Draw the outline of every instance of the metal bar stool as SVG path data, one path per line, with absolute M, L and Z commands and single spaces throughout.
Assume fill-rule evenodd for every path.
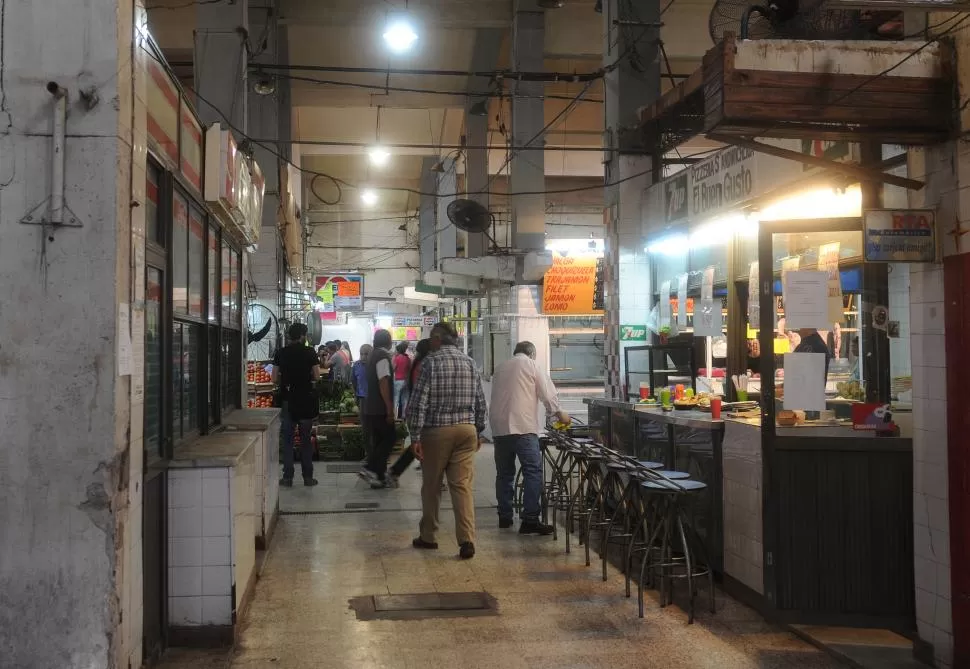
M 703 554 L 703 547 L 687 521 L 686 511 L 693 496 L 707 488 L 703 482 L 687 479 L 676 481 L 665 478 L 645 482 L 641 486 L 647 498 L 653 498 L 656 510 L 655 525 L 645 544 L 645 557 L 641 563 L 638 584 L 638 606 L 640 618 L 644 616 L 644 584 L 647 570 L 658 572 L 660 581 L 661 607 L 673 602 L 673 579 L 686 579 L 688 588 L 688 625 L 694 621 L 695 578 L 708 576 L 711 613 L 716 612 L 713 572 L 708 563 L 698 560 L 698 553 Z M 674 554 L 675 548 L 679 548 L 679 555 Z M 650 560 L 655 553 L 658 559 Z
M 570 535 L 578 518 L 579 522 L 579 537 L 582 542 L 587 537 L 586 527 L 595 502 L 603 483 L 603 472 L 600 465 L 607 457 L 604 447 L 591 443 L 579 443 L 574 440 L 575 450 L 571 453 L 572 461 L 570 476 L 575 476 L 575 488 L 572 492 L 566 514 L 565 524 L 566 554 L 570 553 L 571 549 Z M 590 563 L 589 555 L 587 550 L 587 567 Z

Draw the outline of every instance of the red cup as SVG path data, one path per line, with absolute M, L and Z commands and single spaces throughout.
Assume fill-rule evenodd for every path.
M 675 391 L 674 395 L 676 400 L 680 400 L 684 399 L 685 388 L 683 384 L 677 384 L 675 387 Z
M 645 399 L 649 398 L 650 394 L 650 390 L 649 385 L 645 383 L 641 383 L 639 386 L 639 395 L 640 399 Z
M 722 400 L 719 398 L 711 398 L 711 409 L 712 419 L 717 420 L 721 418 L 721 408 Z

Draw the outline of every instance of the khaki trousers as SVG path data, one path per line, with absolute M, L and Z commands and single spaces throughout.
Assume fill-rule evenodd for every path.
M 446 475 L 454 509 L 457 540 L 459 544 L 475 541 L 475 520 L 473 486 L 474 474 L 474 459 L 478 449 L 478 434 L 476 428 L 470 424 L 424 429 L 420 438 L 423 449 L 422 518 L 420 522 L 420 536 L 424 541 L 435 542 L 439 521 L 442 476 Z

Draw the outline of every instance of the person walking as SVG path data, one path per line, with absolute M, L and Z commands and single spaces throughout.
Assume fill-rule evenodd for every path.
M 329 343 L 328 348 L 330 354 L 326 364 L 327 369 L 331 371 L 333 381 L 338 381 L 347 386 L 351 386 L 351 365 L 349 352 L 342 349 L 340 341 L 336 340 Z
M 554 527 L 540 521 L 540 502 L 542 491 L 542 456 L 539 444 L 539 423 L 537 409 L 541 401 L 549 415 L 556 415 L 559 421 L 568 424 L 572 420 L 560 407 L 556 389 L 549 375 L 536 364 L 536 348 L 531 342 L 523 341 L 516 345 L 512 358 L 501 364 L 495 371 L 492 381 L 490 421 L 494 443 L 494 455 L 496 466 L 496 492 L 500 528 L 508 528 L 513 526 L 513 500 L 517 458 L 521 467 L 524 487 L 520 534 L 551 535 Z
M 371 444 L 371 449 L 367 464 L 359 471 L 359 477 L 366 481 L 373 489 L 385 487 L 389 457 L 396 441 L 396 432 L 393 396 L 391 354 L 392 340 L 391 333 L 385 329 L 380 329 L 375 332 L 372 350 L 369 355 L 366 370 L 367 393 L 361 412 L 361 418 L 364 430 Z
M 307 327 L 300 323 L 294 323 L 288 329 L 286 346 L 274 355 L 273 381 L 278 387 L 282 404 L 283 458 L 284 463 L 281 486 L 292 487 L 294 475 L 294 442 L 295 430 L 299 429 L 302 473 L 305 487 L 319 484 L 313 477 L 311 434 L 313 420 L 319 413 L 319 402 L 313 385 L 321 376 L 319 360 L 313 349 L 306 344 Z
M 395 488 L 400 487 L 399 479 L 415 459 L 413 446 L 409 446 L 400 456 L 388 472 L 387 483 L 388 487 Z M 416 356 L 411 366 L 407 382 L 409 394 L 413 391 L 416 382 L 423 362 L 430 352 L 430 340 L 426 338 L 419 341 L 416 346 Z
M 371 344 L 365 344 L 360 347 L 359 354 L 359 359 L 352 364 L 352 384 L 359 412 L 360 411 L 367 396 L 367 363 L 370 354 L 373 348 Z
M 407 418 L 415 456 L 423 462 L 422 512 L 419 535 L 411 544 L 418 549 L 436 549 L 442 478 L 446 473 L 454 510 L 456 531 L 460 559 L 469 559 L 475 556 L 475 518 L 473 488 L 475 455 L 481 446 L 481 434 L 486 428 L 487 408 L 479 374 L 472 359 L 457 349 L 458 335 L 452 324 L 441 322 L 432 327 L 430 338 L 431 353 L 424 361 L 407 412 Z
M 393 358 L 394 376 L 394 401 L 397 418 L 403 418 L 406 407 L 408 403 L 408 380 L 412 364 L 410 356 L 407 354 L 408 348 L 408 342 L 400 342 L 396 348 L 396 353 Z

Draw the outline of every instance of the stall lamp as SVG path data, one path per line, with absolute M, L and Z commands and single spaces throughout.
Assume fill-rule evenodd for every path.
M 377 146 L 370 149 L 368 153 L 371 164 L 380 167 L 386 165 L 389 159 L 390 155 L 389 151 L 379 146 Z
M 401 20 L 390 25 L 383 35 L 384 40 L 390 49 L 396 53 L 402 53 L 410 49 L 418 37 L 408 22 Z
M 378 196 L 376 192 L 372 189 L 366 189 L 361 192 L 361 200 L 363 204 L 368 206 L 372 206 L 376 204 L 378 200 Z

